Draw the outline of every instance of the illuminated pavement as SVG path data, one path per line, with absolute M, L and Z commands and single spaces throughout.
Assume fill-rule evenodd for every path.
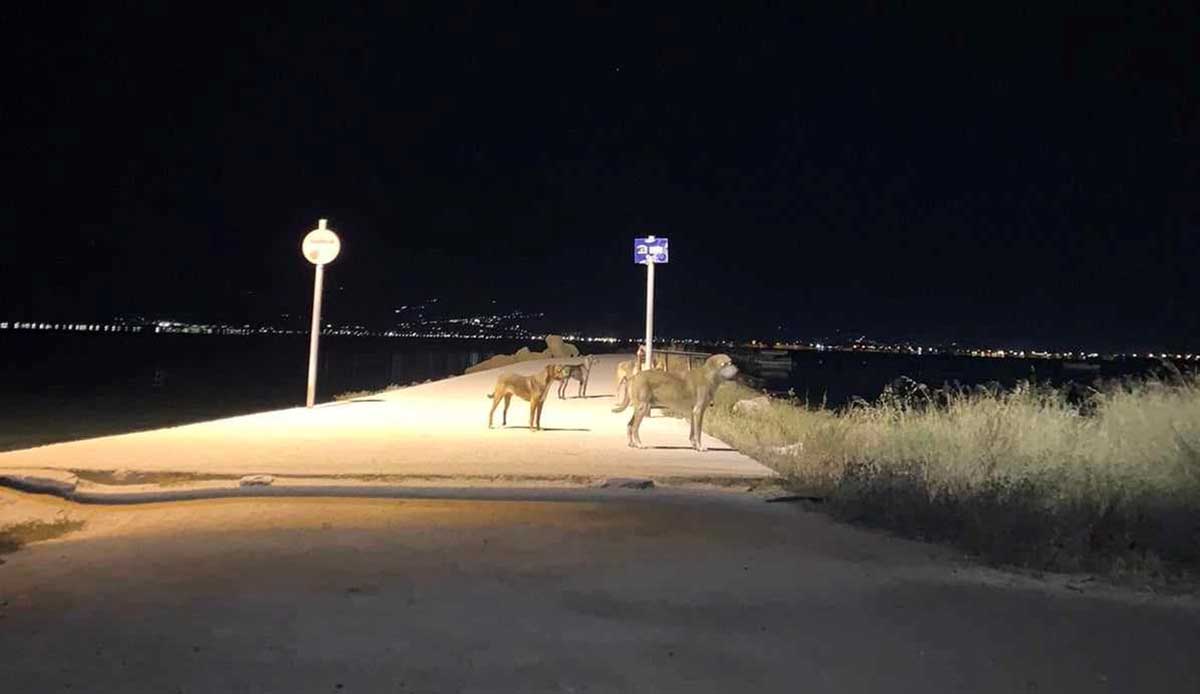
M 504 478 L 508 481 L 592 481 L 612 476 L 649 478 L 661 481 L 753 480 L 772 476 L 767 468 L 706 435 L 707 453 L 694 452 L 688 445 L 688 424 L 682 420 L 657 416 L 644 422 L 641 435 L 648 451 L 627 448 L 625 426 L 630 412 L 612 414 L 616 363 L 625 356 L 601 356 L 585 399 L 558 400 L 553 391 L 542 415 L 543 432 L 528 431 L 528 404 L 514 398 L 506 428 L 499 428 L 500 413 L 497 409 L 494 431 L 486 428 L 490 392 L 499 370 L 461 376 L 348 402 L 327 403 L 310 410 L 295 408 L 146 432 L 71 442 L 0 454 L 0 468 L 36 468 L 183 472 L 232 475 L 263 473 L 282 475 L 384 475 L 400 477 Z M 527 374 L 542 369 L 549 361 L 536 361 L 505 368 Z

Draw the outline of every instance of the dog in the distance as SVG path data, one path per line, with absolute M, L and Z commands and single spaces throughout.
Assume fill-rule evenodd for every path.
M 598 359 L 594 356 L 586 356 L 582 364 L 573 364 L 563 365 L 563 377 L 558 386 L 558 399 L 565 399 L 565 391 L 571 380 L 579 380 L 579 385 L 576 398 L 586 396 L 590 373 Z
M 493 400 L 488 419 L 488 427 L 492 429 L 494 412 L 502 400 L 504 404 L 502 412 L 502 426 L 506 425 L 507 411 L 513 395 L 530 402 L 530 414 L 529 427 L 531 431 L 541 430 L 540 422 L 542 412 L 551 382 L 563 379 L 564 368 L 557 365 L 548 365 L 542 370 L 530 376 L 508 373 L 504 373 L 498 376 L 493 392 L 486 395 Z
M 640 371 L 644 357 L 637 357 L 637 358 L 620 362 L 617 367 L 616 374 L 616 397 L 623 399 L 627 399 L 626 391 L 629 379 L 634 375 Z
M 629 379 L 644 369 L 645 357 L 645 347 L 639 345 L 635 359 L 620 362 L 617 367 L 616 376 L 616 397 L 622 400 L 627 400 L 627 390 Z M 655 353 L 653 357 L 653 367 L 657 370 L 666 370 L 666 361 L 664 355 Z M 618 406 L 612 410 L 618 413 L 624 406 Z
M 702 441 L 702 426 L 704 414 L 711 403 L 716 391 L 721 384 L 734 378 L 738 371 L 727 354 L 718 354 L 708 358 L 702 368 L 690 370 L 684 374 L 674 374 L 656 370 L 643 370 L 630 378 L 625 397 L 614 411 L 621 412 L 632 403 L 634 412 L 627 426 L 628 443 L 630 447 L 643 448 L 639 435 L 641 420 L 648 415 L 652 406 L 664 406 L 680 414 L 690 413 L 690 432 L 689 439 L 696 451 L 705 451 Z

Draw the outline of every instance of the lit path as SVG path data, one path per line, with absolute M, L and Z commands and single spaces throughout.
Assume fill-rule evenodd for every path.
M 615 365 L 626 356 L 602 356 L 592 378 L 587 399 L 558 400 L 553 393 L 543 412 L 544 431 L 533 433 L 523 426 L 528 423 L 528 404 L 515 398 L 509 411 L 508 428 L 501 428 L 498 408 L 493 431 L 485 427 L 491 392 L 498 370 L 462 376 L 348 402 L 327 403 L 310 410 L 295 408 L 152 431 L 71 442 L 0 454 L 0 468 L 38 468 L 185 472 L 217 474 L 358 475 L 497 477 L 555 480 L 625 476 L 663 480 L 756 479 L 772 475 L 768 469 L 717 440 L 706 436 L 710 451 L 701 454 L 688 448 L 688 424 L 683 420 L 657 416 L 644 422 L 641 437 L 650 450 L 628 449 L 625 428 L 629 413 L 612 414 Z M 544 368 L 548 361 L 536 361 L 505 368 L 529 374 Z M 567 395 L 577 392 L 573 382 Z

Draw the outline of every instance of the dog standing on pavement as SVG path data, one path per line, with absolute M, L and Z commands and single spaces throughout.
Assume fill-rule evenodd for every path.
M 616 390 L 615 397 L 625 401 L 628 397 L 627 392 L 628 383 L 630 378 L 642 370 L 645 360 L 645 346 L 639 346 L 634 359 L 620 362 L 617 367 L 616 372 Z M 614 408 L 613 412 L 620 411 Z
M 548 365 L 542 370 L 530 376 L 508 373 L 501 374 L 497 379 L 493 392 L 486 395 L 493 400 L 488 419 L 488 427 L 492 429 L 494 412 L 502 399 L 504 403 L 502 414 L 502 426 L 506 425 L 506 416 L 512 396 L 515 395 L 530 402 L 530 420 L 529 427 L 531 431 L 541 430 L 540 421 L 543 407 L 550 385 L 553 381 L 562 379 L 564 368 L 557 365 Z
M 616 376 L 616 390 L 615 397 L 621 400 L 627 400 L 627 389 L 629 381 L 634 375 L 644 370 L 645 356 L 645 347 L 639 345 L 635 359 L 620 362 L 617 367 Z M 663 355 L 656 352 L 653 357 L 653 369 L 666 371 L 667 367 L 666 361 Z M 619 406 L 612 411 L 619 412 L 624 406 Z
M 690 370 L 684 374 L 676 374 L 655 370 L 643 370 L 631 377 L 623 400 L 613 411 L 621 412 L 633 402 L 633 414 L 627 426 L 628 442 L 629 447 L 643 448 L 638 432 L 642 419 L 649 414 L 651 406 L 664 406 L 680 414 L 689 413 L 691 426 L 689 440 L 697 451 L 705 451 L 701 440 L 703 417 L 720 385 L 736 376 L 738 370 L 728 355 L 720 354 L 708 357 L 702 368 Z
M 570 381 L 575 380 L 579 381 L 579 386 L 576 397 L 586 397 L 588 383 L 591 371 L 598 359 L 594 356 L 587 356 L 583 363 L 563 365 L 563 377 L 558 386 L 558 399 L 565 399 L 565 391 Z

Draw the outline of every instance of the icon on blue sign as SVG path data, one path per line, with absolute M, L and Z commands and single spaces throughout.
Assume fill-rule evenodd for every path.
M 634 262 L 638 264 L 664 264 L 668 262 L 668 239 L 663 237 L 634 238 Z

